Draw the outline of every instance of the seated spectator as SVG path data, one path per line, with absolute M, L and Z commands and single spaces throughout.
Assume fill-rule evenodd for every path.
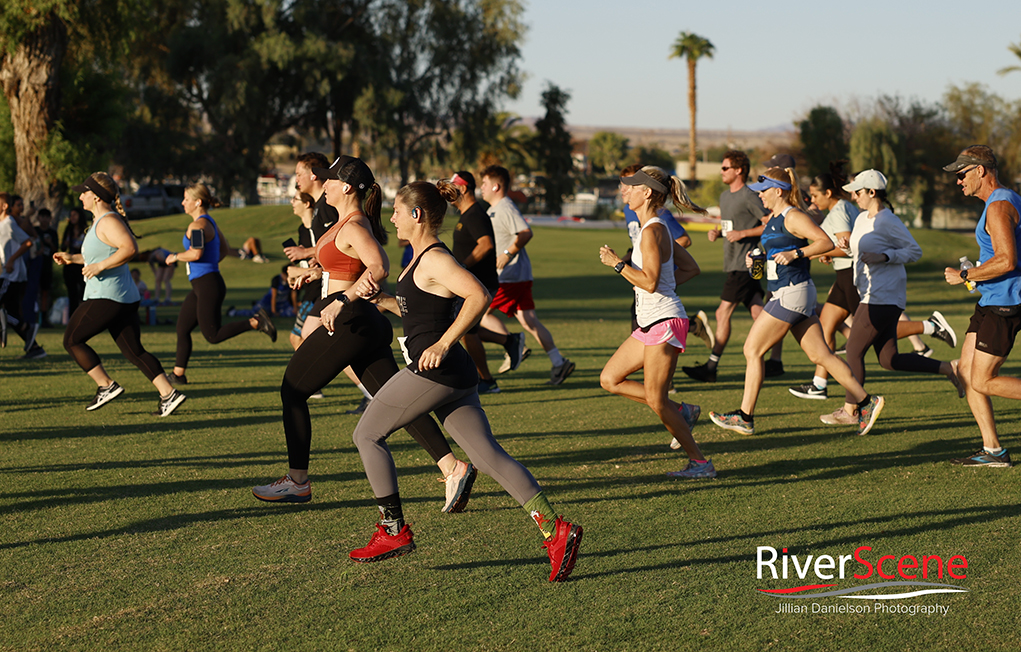
M 265 263 L 269 261 L 262 253 L 261 243 L 259 239 L 254 237 L 248 237 L 238 252 L 239 258 L 243 260 L 250 258 L 254 263 Z
M 290 288 L 288 281 L 288 265 L 284 265 L 281 269 L 281 273 L 273 277 L 270 289 L 264 296 L 249 309 L 236 309 L 232 307 L 227 310 L 227 317 L 253 317 L 261 306 L 273 316 L 284 317 L 293 317 L 296 313 L 298 302 L 298 292 Z

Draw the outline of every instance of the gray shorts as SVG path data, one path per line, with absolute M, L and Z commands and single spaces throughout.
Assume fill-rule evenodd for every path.
M 801 283 L 784 287 L 773 292 L 770 300 L 764 307 L 764 311 L 772 316 L 793 326 L 814 315 L 817 301 L 817 291 L 813 281 L 810 279 Z

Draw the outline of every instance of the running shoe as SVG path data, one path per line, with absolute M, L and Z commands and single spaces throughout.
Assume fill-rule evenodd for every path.
M 710 326 L 707 315 L 704 311 L 700 310 L 696 315 L 695 319 L 689 322 L 689 332 L 702 340 L 711 352 L 715 345 L 715 337 L 714 332 Z
M 951 375 L 947 376 L 948 380 L 953 384 L 958 393 L 959 398 L 964 398 L 966 394 L 966 389 L 963 382 L 960 378 L 958 374 L 959 360 L 953 360 L 950 362 L 952 369 Z
M 934 311 L 928 320 L 934 324 L 934 333 L 930 336 L 944 342 L 953 348 L 957 346 L 957 336 L 955 331 L 949 324 L 940 311 Z
M 408 525 L 404 526 L 397 535 L 391 536 L 381 524 L 376 523 L 377 530 L 365 547 L 351 551 L 349 555 L 353 561 L 361 563 L 368 563 L 380 561 L 412 552 L 416 547 L 413 540 L 413 534 Z
M 835 411 L 830 414 L 821 415 L 820 419 L 824 424 L 831 425 L 858 425 L 858 419 L 857 415 L 850 415 L 845 411 L 843 407 L 838 407 Z
M 254 315 L 258 323 L 256 330 L 264 333 L 270 337 L 271 341 L 275 343 L 277 339 L 277 331 L 268 312 L 264 308 L 260 306 Z
M 799 398 L 815 400 L 826 400 L 828 397 L 826 386 L 821 388 L 812 383 L 802 385 L 789 387 L 790 393 Z
M 463 512 L 469 500 L 473 484 L 477 477 L 477 471 L 474 465 L 458 460 L 453 471 L 439 481 L 446 483 L 446 501 L 442 513 L 458 513 Z
M 571 374 L 575 369 L 575 363 L 565 358 L 563 362 L 559 365 L 551 368 L 550 379 L 547 384 L 552 385 L 561 385 Z
M 526 358 L 525 333 L 513 333 L 508 335 L 504 346 L 506 354 L 505 354 L 508 365 L 505 371 L 502 365 L 500 373 L 516 370 L 520 365 L 522 361 Z
M 859 423 L 859 435 L 865 435 L 871 430 L 875 422 L 885 405 L 885 400 L 882 396 L 872 395 L 868 404 L 864 407 L 859 409 L 858 421 Z
M 488 380 L 480 379 L 478 386 L 478 392 L 480 395 L 485 394 L 496 394 L 502 392 L 495 380 Z
M 364 397 L 363 398 L 357 407 L 351 410 L 347 410 L 344 414 L 353 415 L 359 415 L 364 413 L 371 399 Z
M 583 533 L 582 526 L 573 524 L 562 519 L 558 516 L 555 521 L 554 536 L 542 544 L 547 550 L 551 566 L 550 582 L 560 582 L 566 580 L 574 568 Z
M 268 258 L 261 254 L 255 254 L 252 258 L 254 263 L 264 264 L 269 262 Z
M 846 344 L 845 346 L 838 348 L 835 352 L 834 350 L 835 355 L 846 355 L 847 351 L 846 348 Z
M 746 420 L 741 416 L 740 411 L 718 414 L 710 410 L 709 415 L 713 423 L 724 429 L 735 431 L 741 434 L 748 435 L 754 434 L 754 427 L 752 422 Z
M 693 479 L 698 478 L 715 478 L 717 474 L 711 459 L 704 462 L 700 462 L 690 461 L 684 469 L 667 473 L 668 477 Z
M 700 417 L 701 409 L 699 405 L 687 404 L 682 402 L 679 409 L 680 414 L 687 424 L 690 430 L 692 430 Z M 681 443 L 674 437 L 670 443 L 670 447 L 675 450 L 682 448 Z
M 952 464 L 974 467 L 1001 468 L 1011 467 L 1012 465 L 1007 449 L 1003 449 L 998 453 L 990 453 L 983 448 L 977 451 L 968 457 L 950 460 Z
M 26 360 L 39 359 L 46 357 L 47 353 L 44 348 L 36 344 L 33 348 L 29 349 L 21 358 Z
M 253 487 L 252 492 L 257 499 L 264 501 L 286 503 L 284 502 L 303 503 L 311 502 L 311 482 L 307 480 L 301 484 L 295 482 L 289 474 L 270 484 Z
M 704 364 L 692 367 L 682 366 L 682 371 L 691 378 L 698 381 L 711 383 L 715 383 L 717 378 L 716 369 L 709 370 L 708 363 L 704 363 Z
M 187 397 L 175 388 L 167 398 L 161 398 L 158 404 L 157 410 L 151 413 L 154 416 L 165 417 L 171 414 L 185 401 Z
M 325 399 L 325 397 L 324 393 L 320 390 L 310 395 L 309 399 L 316 399 L 318 400 Z
M 188 381 L 185 374 L 178 375 L 172 372 L 166 374 L 168 381 L 171 385 L 178 386 L 187 385 Z
M 782 361 L 779 360 L 767 359 L 764 366 L 764 376 L 767 378 L 783 376 L 785 372 Z
M 913 351 L 916 354 L 930 359 L 933 354 L 933 349 L 926 345 L 922 349 Z
M 123 388 L 114 380 L 108 387 L 102 387 L 98 388 L 95 397 L 86 408 L 89 412 L 100 408 L 124 392 Z
M 29 327 L 25 337 L 25 342 L 23 350 L 28 353 L 35 347 L 37 334 L 39 329 L 39 324 L 35 323 Z

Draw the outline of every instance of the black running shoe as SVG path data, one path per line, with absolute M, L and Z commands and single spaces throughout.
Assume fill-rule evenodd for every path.
M 510 362 L 508 371 L 516 370 L 524 359 L 525 343 L 525 337 L 524 333 L 513 333 L 508 336 L 504 347 Z
M 551 368 L 551 380 L 546 384 L 553 385 L 561 385 L 566 379 L 575 369 L 575 363 L 565 358 L 562 364 Z
M 91 403 L 86 408 L 89 412 L 100 408 L 124 392 L 123 388 L 115 381 L 107 387 L 102 387 L 98 388 L 95 396 Z
M 934 331 L 931 337 L 941 340 L 951 347 L 956 347 L 957 343 L 957 336 L 955 331 L 949 324 L 943 315 L 938 311 L 934 311 L 929 320 L 934 324 Z
M 260 306 L 255 315 L 258 322 L 257 330 L 266 334 L 270 337 L 271 341 L 275 343 L 277 339 L 277 331 L 268 312 L 264 308 Z
M 370 399 L 363 397 L 359 405 L 355 408 L 351 410 L 347 410 L 344 414 L 353 415 L 359 415 L 364 413 L 370 401 Z
M 174 389 L 168 397 L 160 399 L 157 410 L 151 413 L 154 416 L 164 417 L 168 416 L 188 398 L 178 390 Z
M 704 364 L 692 367 L 683 366 L 681 369 L 687 375 L 693 379 L 702 382 L 715 383 L 717 379 L 716 369 L 709 369 L 708 363 L 704 363 Z
M 784 375 L 784 370 L 782 361 L 769 359 L 765 361 L 764 376 L 768 378 L 777 377 Z
M 171 372 L 166 374 L 168 381 L 171 385 L 178 386 L 188 385 L 188 381 L 185 374 L 179 375 Z

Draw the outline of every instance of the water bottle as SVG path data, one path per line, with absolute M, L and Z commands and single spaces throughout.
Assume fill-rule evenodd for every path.
M 969 270 L 974 268 L 974 264 L 965 256 L 960 258 L 960 268 L 962 271 Z M 976 292 L 976 283 L 970 280 L 966 280 L 965 284 L 970 294 Z
M 750 274 L 753 279 L 762 279 L 764 274 L 766 259 L 765 253 L 758 246 L 751 251 L 752 265 L 750 269 Z

